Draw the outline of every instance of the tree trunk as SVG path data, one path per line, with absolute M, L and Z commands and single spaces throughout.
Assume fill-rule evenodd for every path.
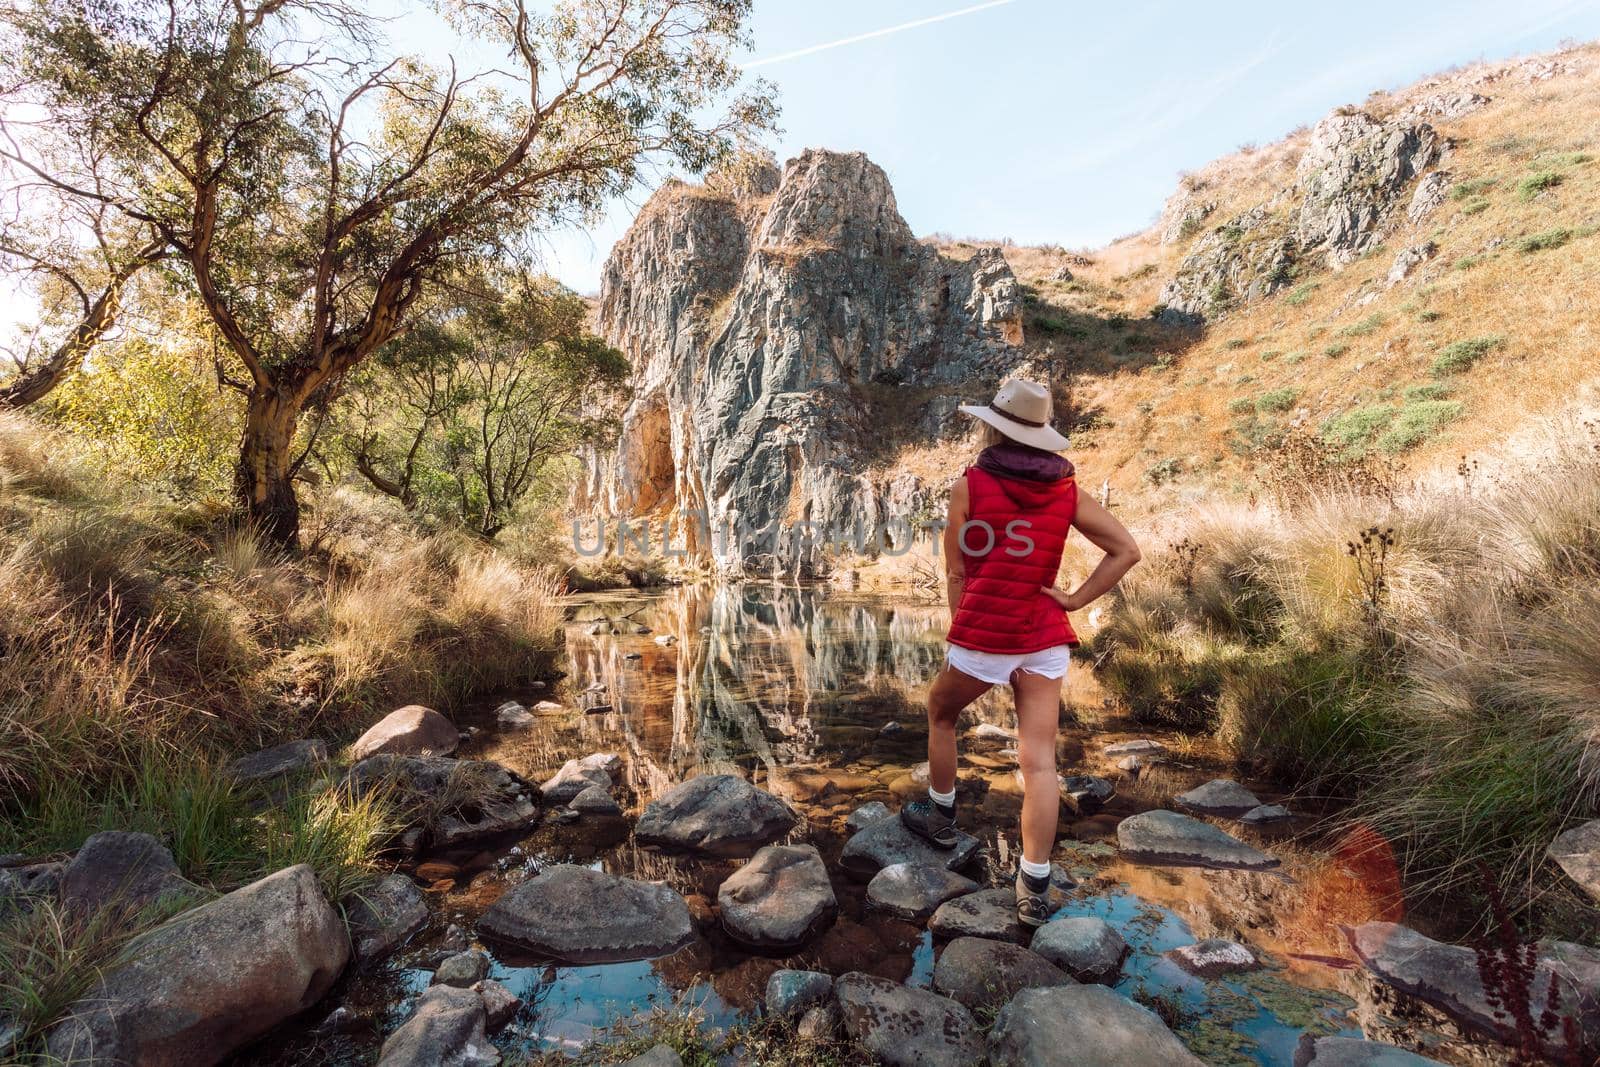
M 287 547 L 297 547 L 299 510 L 293 484 L 293 447 L 299 412 L 298 406 L 275 390 L 253 392 L 248 401 L 239 459 L 235 475 L 235 494 L 247 518 L 266 537 L 275 543 Z

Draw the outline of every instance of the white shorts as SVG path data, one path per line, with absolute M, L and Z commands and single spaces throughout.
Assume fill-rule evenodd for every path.
M 1067 673 L 1070 657 L 1070 646 L 1062 645 L 1024 654 L 997 654 L 973 650 L 947 643 L 947 662 L 949 666 L 971 677 L 997 685 L 1009 684 L 1013 673 L 1019 670 L 1051 679 L 1061 678 Z

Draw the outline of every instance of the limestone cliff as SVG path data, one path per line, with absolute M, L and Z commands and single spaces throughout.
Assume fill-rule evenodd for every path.
M 905 438 L 946 433 L 958 399 L 978 396 L 1021 359 L 1022 299 L 1010 268 L 997 249 L 983 250 L 962 263 L 918 242 L 898 212 L 887 175 L 863 155 L 809 150 L 784 165 L 750 167 L 736 179 L 716 175 L 703 187 L 672 181 L 654 195 L 604 265 L 597 320 L 600 332 L 633 363 L 632 395 L 614 447 L 592 451 L 575 503 L 580 517 L 643 518 L 679 520 L 673 541 L 728 574 L 817 574 L 826 568 L 822 539 L 807 532 L 873 525 L 927 506 L 927 490 L 911 477 L 867 473 L 871 461 Z

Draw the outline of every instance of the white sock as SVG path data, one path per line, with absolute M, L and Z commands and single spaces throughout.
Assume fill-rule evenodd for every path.
M 1020 862 L 1020 868 L 1023 874 L 1035 878 L 1048 878 L 1051 873 L 1051 866 L 1049 862 L 1036 863 L 1023 858 Z
M 955 803 L 956 793 L 954 789 L 943 793 L 937 791 L 930 785 L 928 789 L 928 794 L 931 800 L 937 804 L 947 807 L 953 807 Z

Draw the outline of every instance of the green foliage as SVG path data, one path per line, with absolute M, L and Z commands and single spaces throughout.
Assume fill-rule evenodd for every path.
M 1378 434 L 1388 428 L 1396 413 L 1394 407 L 1387 405 L 1372 405 L 1349 410 L 1327 421 L 1322 428 L 1322 437 L 1328 442 L 1339 447 L 1345 454 L 1353 456 L 1363 454 Z
M 1303 352 L 1291 352 L 1283 357 L 1283 363 L 1287 365 L 1295 365 L 1303 362 L 1306 357 Z
M 1183 461 L 1176 457 L 1166 457 L 1147 467 L 1143 474 L 1144 480 L 1151 485 L 1159 486 L 1175 480 L 1181 475 L 1184 469 Z
M 1261 352 L 1259 356 L 1262 362 L 1271 362 L 1283 355 L 1283 351 L 1276 349 L 1268 349 Z
M 1496 180 L 1491 178 L 1478 178 L 1459 182 L 1452 187 L 1450 196 L 1457 201 L 1464 201 L 1479 197 L 1497 184 Z
M 1225 342 L 1223 347 L 1227 350 L 1239 350 L 1247 347 L 1252 343 L 1250 339 L 1244 338 L 1231 338 Z
M 1470 216 L 1482 213 L 1490 207 L 1490 201 L 1486 198 L 1478 197 L 1465 201 L 1461 206 L 1461 210 L 1463 214 Z
M 1319 282 L 1305 282 L 1293 289 L 1285 298 L 1286 303 L 1297 306 L 1308 302 L 1320 286 Z
M 1431 309 L 1422 309 L 1417 312 L 1417 317 L 1419 321 L 1426 323 L 1431 323 L 1439 320 L 1443 317 L 1441 312 Z
M 1256 408 L 1263 412 L 1284 412 L 1293 408 L 1298 397 L 1298 390 L 1291 387 L 1284 387 L 1261 394 L 1256 401 Z
M 1492 351 L 1503 347 L 1506 342 L 1504 337 L 1493 335 L 1455 341 L 1445 347 L 1431 365 L 1431 371 L 1437 378 L 1464 372 Z
M 1370 335 L 1378 330 L 1384 322 L 1384 316 L 1378 313 L 1373 313 L 1361 321 L 1347 325 L 1337 331 L 1337 335 L 1343 337 L 1353 337 Z
M 1228 407 L 1228 411 L 1232 414 L 1244 414 L 1253 411 L 1255 407 L 1255 402 L 1248 397 L 1236 397 L 1229 402 Z
M 1395 454 L 1411 449 L 1431 438 L 1444 426 L 1458 419 L 1464 413 L 1464 406 L 1461 402 L 1439 399 L 1415 399 L 1402 407 L 1390 428 L 1379 437 L 1376 446 L 1386 453 Z
M 1333 358 L 1337 358 L 1346 354 L 1350 349 L 1350 344 L 1342 342 L 1335 342 L 1324 347 L 1323 353 L 1326 357 Z
M 1404 389 L 1403 396 L 1408 403 L 1420 401 L 1439 400 L 1447 398 L 1451 391 L 1449 386 L 1439 383 L 1425 383 L 1408 386 Z
M 1480 255 L 1469 255 L 1458 258 L 1453 265 L 1456 270 L 1465 271 L 1470 270 L 1483 262 L 1487 257 Z
M 1566 152 L 1540 157 L 1535 164 L 1557 167 L 1570 167 L 1582 165 L 1592 161 L 1595 157 L 1585 152 Z
M 1524 237 L 1517 241 L 1515 247 L 1517 251 L 1527 254 L 1559 248 L 1568 243 L 1575 235 L 1575 230 L 1565 227 L 1560 227 Z
M 1520 181 L 1516 187 L 1517 197 L 1524 202 L 1531 201 L 1541 194 L 1557 187 L 1565 181 L 1564 176 L 1554 171 L 1540 171 Z

